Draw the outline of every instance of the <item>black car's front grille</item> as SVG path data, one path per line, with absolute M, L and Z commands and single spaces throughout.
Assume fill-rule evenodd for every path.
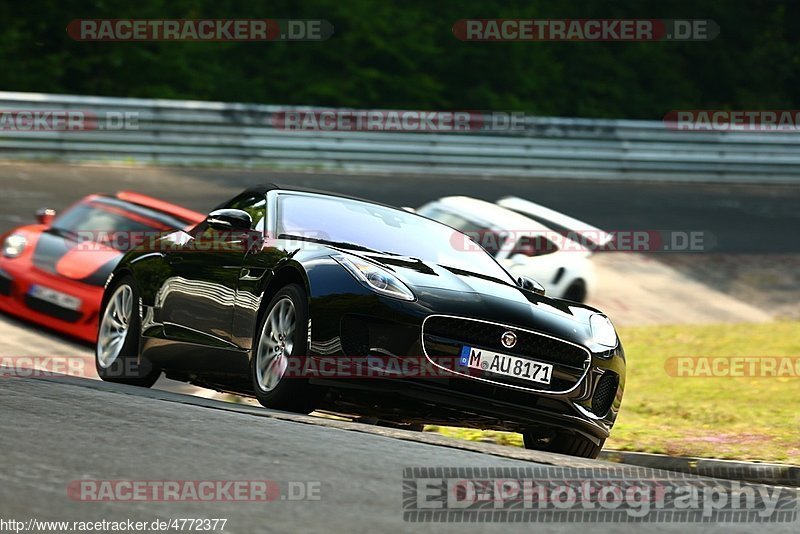
M 426 354 L 435 361 L 456 372 L 465 373 L 465 369 L 459 367 L 455 360 L 464 346 L 476 347 L 546 363 L 554 365 L 550 384 L 543 384 L 510 377 L 494 375 L 479 377 L 498 383 L 536 390 L 563 391 L 571 389 L 583 376 L 591 360 L 590 354 L 579 346 L 541 334 L 511 326 L 495 324 L 473 319 L 444 316 L 430 316 L 425 322 L 423 329 L 423 344 Z M 511 348 L 504 347 L 501 341 L 503 334 L 510 331 L 516 335 L 516 344 Z
M 596 415 L 603 418 L 608 412 L 612 404 L 615 397 L 619 380 L 617 375 L 612 372 L 608 372 L 601 377 L 596 385 L 594 394 L 592 398 L 591 410 Z
M 515 327 L 499 325 L 475 320 L 440 316 L 433 316 L 426 321 L 424 334 L 452 340 L 457 340 L 467 345 L 472 345 L 500 352 L 529 357 L 536 360 L 566 366 L 583 369 L 588 356 L 586 351 L 574 345 L 536 333 L 523 330 Z M 502 335 L 509 330 L 517 335 L 517 342 L 511 351 L 503 346 L 501 342 Z
M 27 295 L 24 298 L 25 305 L 32 310 L 48 315 L 60 320 L 73 323 L 79 321 L 81 317 L 80 311 L 67 309 L 43 300 Z

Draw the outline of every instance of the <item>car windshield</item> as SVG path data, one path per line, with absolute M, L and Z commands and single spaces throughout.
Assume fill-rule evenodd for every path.
M 456 229 L 470 236 L 486 250 L 492 256 L 496 257 L 502 248 L 506 240 L 506 237 L 486 226 L 465 218 L 458 214 L 448 210 L 442 209 L 428 205 L 420 208 L 417 213 L 421 215 L 440 222 Z
M 184 225 L 179 221 L 159 215 L 150 218 L 145 210 L 127 210 L 124 206 L 109 202 L 97 201 L 87 201 L 79 203 L 58 216 L 51 225 L 51 230 L 60 233 L 70 235 L 77 235 L 83 233 L 90 233 L 95 234 L 95 239 L 109 240 L 110 244 L 116 243 L 116 239 L 108 239 L 108 236 L 122 232 L 126 233 L 139 232 L 170 232 Z
M 285 194 L 278 195 L 278 234 L 334 242 L 341 245 L 350 244 L 378 251 L 417 258 L 449 268 L 491 277 L 513 285 L 513 279 L 492 257 L 463 234 L 447 226 L 402 210 L 378 205 L 358 200 L 310 194 Z

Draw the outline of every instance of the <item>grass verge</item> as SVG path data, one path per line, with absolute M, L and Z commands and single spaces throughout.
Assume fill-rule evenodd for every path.
M 744 460 L 757 460 L 800 464 L 800 379 L 797 359 L 800 355 L 800 322 L 776 322 L 759 324 L 736 324 L 629 327 L 618 330 L 625 346 L 628 363 L 627 382 L 621 412 L 605 449 Z M 756 356 L 792 357 L 794 376 L 772 377 L 675 377 L 666 371 L 675 362 L 669 358 L 686 357 L 721 357 Z M 465 439 L 521 446 L 521 435 L 512 433 L 429 426 L 425 430 Z

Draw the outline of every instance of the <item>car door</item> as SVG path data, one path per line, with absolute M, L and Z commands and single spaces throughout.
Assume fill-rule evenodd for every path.
M 215 229 L 206 222 L 200 224 L 186 243 L 167 254 L 166 260 L 170 267 L 170 276 L 162 286 L 160 298 L 161 312 L 167 337 L 181 341 L 223 348 L 236 348 L 233 338 L 232 329 L 238 284 L 244 260 L 253 243 L 254 233 L 263 232 L 264 223 L 265 199 L 262 194 L 249 192 L 238 196 L 218 209 L 237 209 L 249 213 L 253 222 L 249 232 Z

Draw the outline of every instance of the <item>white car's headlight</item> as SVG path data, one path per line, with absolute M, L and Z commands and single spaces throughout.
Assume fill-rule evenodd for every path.
M 610 320 L 605 315 L 595 314 L 590 317 L 590 326 L 593 338 L 593 339 L 597 344 L 611 348 L 615 348 L 618 343 L 618 338 L 614 327 Z
M 411 301 L 416 300 L 413 292 L 395 275 L 386 269 L 371 262 L 350 256 L 338 255 L 332 257 L 353 275 L 357 279 L 372 290 L 380 294 L 404 300 Z
M 6 238 L 3 244 L 3 256 L 10 258 L 16 258 L 23 252 L 27 244 L 27 240 L 23 234 L 13 233 Z

